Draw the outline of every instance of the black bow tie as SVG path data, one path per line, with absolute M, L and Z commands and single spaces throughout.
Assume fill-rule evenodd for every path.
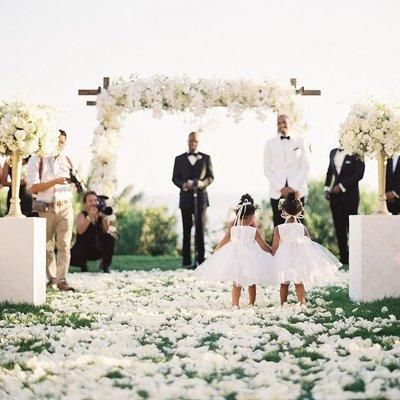
M 290 140 L 290 136 L 284 136 L 282 135 L 280 136 L 281 140 L 286 140 L 284 139 Z
M 197 158 L 198 153 L 189 152 L 188 155 L 189 156 L 196 156 Z

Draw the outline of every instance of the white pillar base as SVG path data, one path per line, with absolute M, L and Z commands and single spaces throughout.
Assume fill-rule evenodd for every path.
M 349 294 L 351 299 L 355 301 L 370 301 L 382 299 L 385 297 L 400 297 L 400 266 L 395 259 L 400 252 L 400 216 L 384 215 L 358 215 L 354 216 L 350 216 L 350 233 L 349 248 L 350 252 L 349 261 Z
M 0 218 L 0 302 L 8 301 L 15 303 L 27 303 L 37 305 L 43 304 L 46 299 L 46 220 L 42 218 L 6 218 Z

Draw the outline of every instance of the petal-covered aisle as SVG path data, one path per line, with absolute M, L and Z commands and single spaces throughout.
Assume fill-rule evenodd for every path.
M 179 271 L 122 272 L 109 275 L 91 274 L 70 274 L 70 283 L 79 290 L 75 293 L 52 293 L 46 305 L 40 308 L 8 306 L 2 311 L 0 349 L 0 398 L 31 399 L 49 398 L 64 399 L 263 399 L 362 399 L 367 398 L 400 399 L 400 344 L 398 319 L 383 307 L 378 315 L 358 316 L 355 303 L 352 317 L 332 302 L 347 288 L 347 272 L 341 272 L 334 287 L 310 289 L 308 308 L 301 308 L 292 301 L 291 305 L 282 307 L 278 304 L 278 289 L 260 289 L 256 307 L 246 306 L 247 294 L 243 299 L 243 309 L 230 311 L 230 286 L 223 284 L 212 284 L 196 280 L 192 272 Z

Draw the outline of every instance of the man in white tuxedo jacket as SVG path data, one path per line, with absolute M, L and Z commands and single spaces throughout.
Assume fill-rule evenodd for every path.
M 295 138 L 289 135 L 289 120 L 287 116 L 283 115 L 279 115 L 277 121 L 278 134 L 275 138 L 268 140 L 265 146 L 264 157 L 264 172 L 270 184 L 270 192 L 271 204 L 273 211 L 273 217 L 274 227 L 284 222 L 284 220 L 281 216 L 281 212 L 278 208 L 279 200 L 285 197 L 290 190 L 297 190 L 300 194 L 301 200 L 304 206 L 305 197 L 308 195 L 308 190 L 307 181 L 309 169 L 309 147 L 302 138 Z

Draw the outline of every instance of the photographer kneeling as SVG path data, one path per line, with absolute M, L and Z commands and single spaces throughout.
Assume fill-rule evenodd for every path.
M 84 196 L 83 200 L 85 209 L 77 217 L 77 238 L 75 243 L 71 250 L 71 265 L 80 267 L 83 273 L 88 271 L 87 260 L 101 260 L 101 266 L 104 273 L 110 273 L 110 269 L 115 245 L 115 238 L 109 232 L 110 226 L 110 222 L 107 216 L 103 211 L 103 209 L 99 210 L 99 201 L 101 201 L 94 191 L 89 191 Z

